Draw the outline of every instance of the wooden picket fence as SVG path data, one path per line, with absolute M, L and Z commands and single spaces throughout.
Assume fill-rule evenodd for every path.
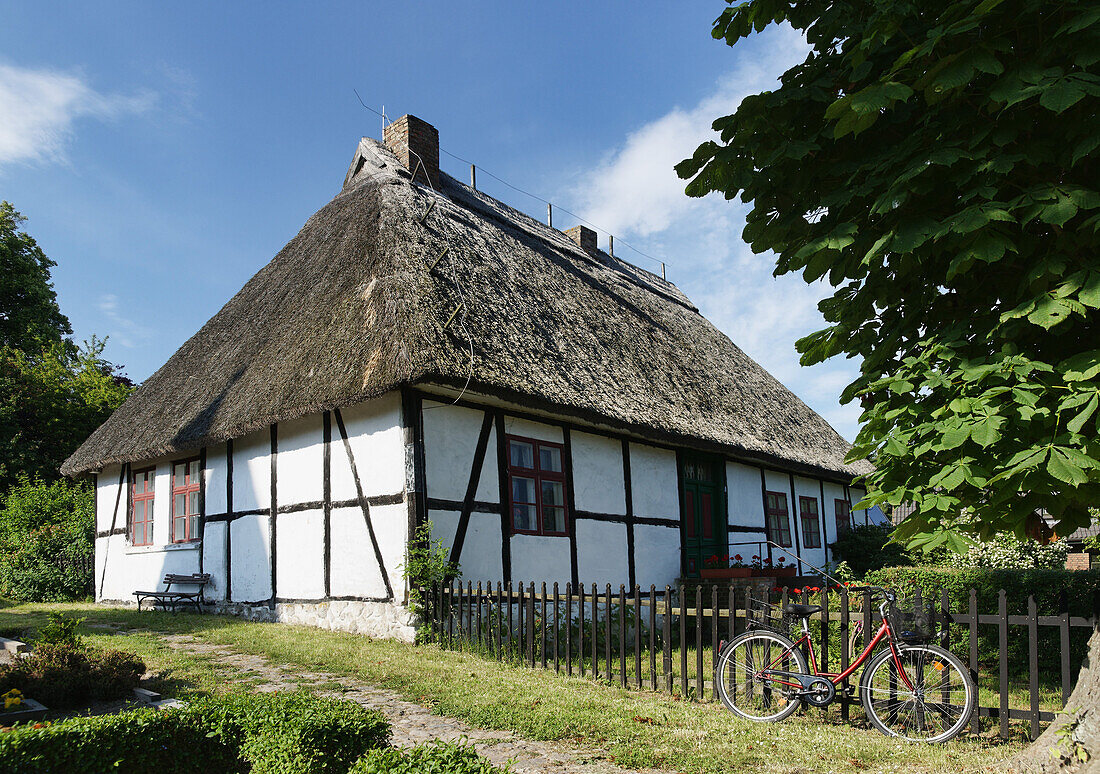
M 424 601 L 425 623 L 432 640 L 444 648 L 475 651 L 485 656 L 628 687 L 660 691 L 697 701 L 717 700 L 712 679 L 721 643 L 745 631 L 748 610 L 759 600 L 779 606 L 791 601 L 811 603 L 809 590 L 755 593 L 735 587 L 701 583 L 644 590 L 566 584 L 563 591 L 558 584 L 471 584 L 438 584 L 419 590 Z M 951 610 L 947 590 L 924 605 L 934 607 L 933 622 L 940 644 L 955 642 L 954 653 L 967 663 L 979 688 L 979 705 L 971 731 L 978 734 L 983 720 L 996 721 L 1000 737 L 1010 737 L 1010 720 L 1024 720 L 1032 740 L 1069 698 L 1081 658 L 1071 656 L 1071 637 L 1086 638 L 1097 627 L 1100 600 L 1094 600 L 1092 616 L 1072 616 L 1063 597 L 1060 611 L 1040 613 L 1034 597 L 1029 597 L 1026 613 L 1009 613 L 1006 592 L 1000 590 L 996 612 L 978 610 L 978 591 L 970 589 L 967 610 Z M 810 622 L 819 663 L 843 672 L 869 641 L 877 627 L 877 608 L 866 591 L 852 591 L 842 587 L 813 594 L 813 603 L 824 607 Z M 1058 629 L 1060 681 L 1046 690 L 1060 692 L 1060 697 L 1042 697 L 1039 664 L 1039 630 L 1044 627 Z M 1026 689 L 1010 680 L 1009 637 L 1027 632 Z M 979 660 L 979 634 L 995 626 L 998 657 L 995 671 Z M 849 682 L 837 691 L 842 718 L 848 719 L 852 705 L 860 707 L 858 695 L 848 695 Z M 966 648 L 956 644 L 965 633 Z

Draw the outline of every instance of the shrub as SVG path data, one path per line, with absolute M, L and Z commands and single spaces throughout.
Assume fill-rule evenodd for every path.
M 53 611 L 48 614 L 48 622 L 38 630 L 35 642 L 41 644 L 55 644 L 77 649 L 84 648 L 83 638 L 77 634 L 77 629 L 85 619 L 81 618 L 77 619 L 69 617 L 60 612 Z
M 302 693 L 245 695 L 199 699 L 181 707 L 160 711 L 142 709 L 109 716 L 79 717 L 41 726 L 22 725 L 0 735 L 0 770 L 35 773 L 64 771 L 68 774 L 98 774 L 104 771 L 138 774 L 154 770 L 162 774 L 265 772 L 292 772 L 303 774 L 345 771 L 367 751 L 388 744 L 389 727 L 382 715 L 349 701 L 318 698 Z
M 94 523 L 94 494 L 88 483 L 62 480 L 48 484 L 23 477 L 7 494 L 0 512 L 0 594 L 23 601 L 69 601 L 88 597 L 93 589 Z
M 392 748 L 373 750 L 361 758 L 350 770 L 348 774 L 445 774 L 504 774 L 512 769 L 510 765 L 502 769 L 495 767 L 487 760 L 479 756 L 472 746 L 439 740 L 404 750 Z
M 112 700 L 126 698 L 138 684 L 146 668 L 144 662 L 134 654 L 111 650 L 80 649 L 58 644 L 39 643 L 31 654 L 19 656 L 9 664 L 0 665 L 0 690 L 16 688 L 26 696 L 37 700 L 51 709 L 61 710 L 86 705 L 91 699 Z
M 837 562 L 846 562 L 856 576 L 861 578 L 868 572 L 888 566 L 911 565 L 912 561 L 901 545 L 888 542 L 892 528 L 873 525 L 859 525 L 845 531 L 829 546 Z
M 997 613 L 1001 588 L 1006 591 L 1007 610 L 1011 616 L 1027 613 L 1028 596 L 1034 596 L 1040 613 L 1048 615 L 1063 612 L 1063 600 L 1071 615 L 1089 617 L 1093 615 L 1094 601 L 1100 593 L 1100 571 L 1071 571 L 1046 569 L 1016 570 L 892 567 L 867 574 L 866 583 L 905 590 L 919 585 L 924 596 L 933 595 L 938 611 L 941 588 L 948 592 L 949 610 L 966 613 L 969 608 L 969 589 L 976 589 L 979 614 L 986 615 Z M 1040 669 L 1058 674 L 1060 669 L 1060 642 L 1058 628 L 1042 626 L 1038 630 L 1038 653 Z M 1009 669 L 1015 673 L 1026 671 L 1028 659 L 1028 637 L 1014 634 L 1022 630 L 1012 626 L 1008 643 Z M 979 627 L 979 659 L 985 667 L 996 665 L 998 654 L 997 626 L 983 625 Z M 1071 662 L 1080 664 L 1086 653 L 1089 630 L 1074 627 L 1070 632 Z M 963 656 L 969 653 L 969 627 L 950 626 L 950 649 Z
M 974 546 L 964 555 L 953 554 L 949 562 L 954 567 L 1016 570 L 1035 569 L 1064 569 L 1069 548 L 1067 540 L 1057 540 L 1045 545 L 1033 540 L 1022 540 L 1010 534 L 1002 534 Z

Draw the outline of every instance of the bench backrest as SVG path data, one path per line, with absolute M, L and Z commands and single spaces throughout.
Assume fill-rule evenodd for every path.
M 164 576 L 164 582 L 167 591 L 172 585 L 192 585 L 202 587 L 209 583 L 211 575 L 207 574 L 201 574 L 197 573 L 190 575 L 173 574 L 169 573 Z

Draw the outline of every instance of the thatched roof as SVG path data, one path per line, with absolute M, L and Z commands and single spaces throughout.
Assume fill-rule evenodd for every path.
M 844 478 L 866 471 L 843 463 L 848 445 L 833 428 L 709 323 L 674 285 L 600 252 L 586 252 L 561 233 L 442 174 L 439 193 L 415 183 L 391 151 L 373 140 L 362 140 L 341 193 L 309 219 L 301 231 L 65 461 L 61 472 L 71 476 L 114 464 L 197 448 L 321 410 L 350 405 L 409 383 L 431 383 L 472 390 L 651 437 Z

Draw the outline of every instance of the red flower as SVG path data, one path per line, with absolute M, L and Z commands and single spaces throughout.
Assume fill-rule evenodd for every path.
M 791 593 L 796 594 L 797 594 L 801 593 L 802 589 L 800 588 L 794 588 L 790 589 Z
M 810 587 L 809 586 L 808 591 L 813 592 L 819 592 L 822 590 L 818 587 Z
M 740 554 L 737 554 L 733 557 L 736 561 L 741 562 L 743 558 Z

